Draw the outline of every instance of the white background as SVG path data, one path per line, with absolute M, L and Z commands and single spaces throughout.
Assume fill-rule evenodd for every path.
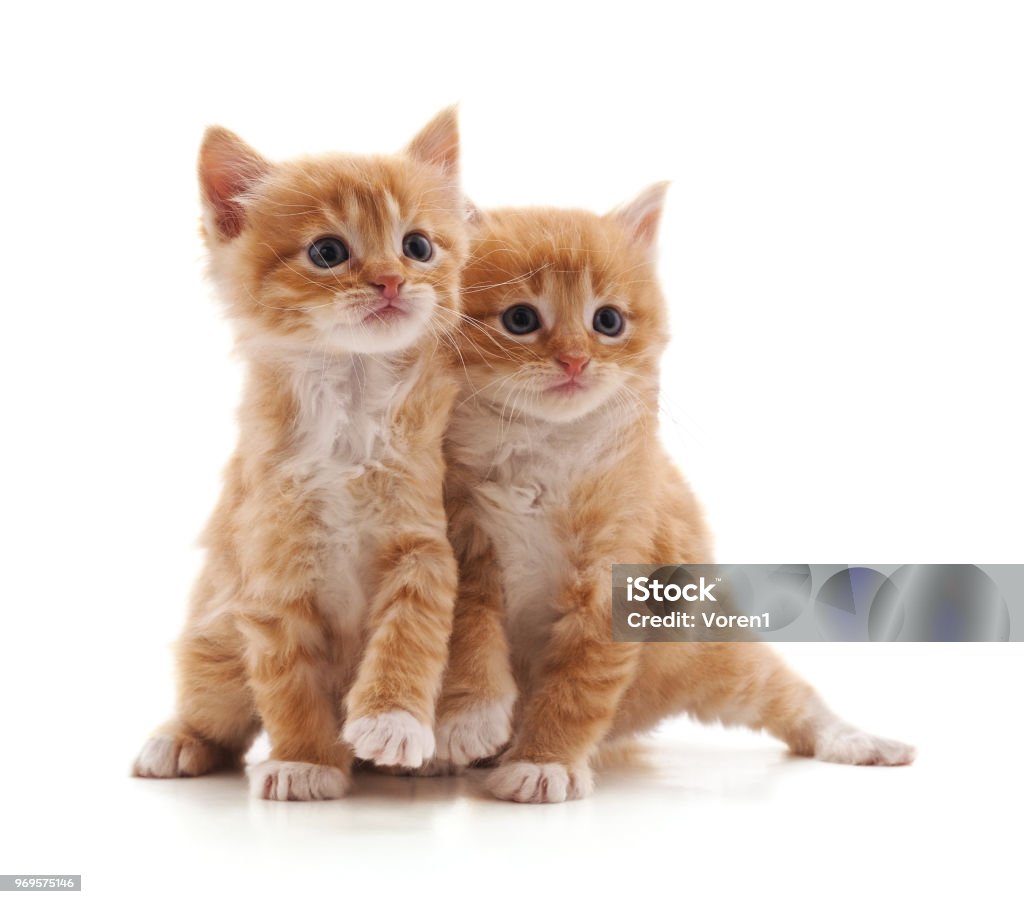
M 850 719 L 919 744 L 920 761 L 908 770 L 866 770 L 792 761 L 769 739 L 672 722 L 648 746 L 649 766 L 607 771 L 591 800 L 560 807 L 517 807 L 480 798 L 473 781 L 368 778 L 348 801 L 306 805 L 249 801 L 240 776 L 158 783 L 126 778 L 137 745 L 171 707 L 171 643 L 199 560 L 192 543 L 216 496 L 220 468 L 232 447 L 239 376 L 227 328 L 203 278 L 193 161 L 204 126 L 222 122 L 272 158 L 322 150 L 396 150 L 441 106 L 461 101 L 465 189 L 480 206 L 542 204 L 608 209 L 657 179 L 673 180 L 661 243 L 661 273 L 673 306 L 674 341 L 665 366 L 665 438 L 707 505 L 722 562 L 1020 562 L 1022 548 L 1021 307 L 1024 302 L 1024 23 L 1018 4 L 976 2 L 511 4 L 363 3 L 205 5 L 21 4 L 4 12 L 0 66 L 4 86 L 3 193 L 3 571 L 0 872 L 81 872 L 95 901 L 174 898 L 215 899 L 231 887 L 257 900 L 294 896 L 471 901 L 565 896 L 734 898 L 741 893 L 850 899 L 971 892 L 980 898 L 1011 898 L 1011 832 L 1019 833 L 1022 659 L 1016 646 L 797 646 L 785 653 Z

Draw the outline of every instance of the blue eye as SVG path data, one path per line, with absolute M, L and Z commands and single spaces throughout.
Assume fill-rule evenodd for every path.
M 328 269 L 335 267 L 349 260 L 350 254 L 346 244 L 336 237 L 324 237 L 314 242 L 308 249 L 308 255 L 311 262 L 319 268 Z
M 593 325 L 594 330 L 610 337 L 616 337 L 622 333 L 625 325 L 625 321 L 622 315 L 616 308 L 610 306 L 606 306 L 597 310 L 594 316 Z
M 421 262 L 427 262 L 432 258 L 434 249 L 431 243 L 427 237 L 421 233 L 414 232 L 406 235 L 403 241 L 403 251 L 406 256 L 413 260 Z
M 519 304 L 507 309 L 501 316 L 502 323 L 506 330 L 515 335 L 523 335 L 531 333 L 539 329 L 541 325 L 539 314 L 531 305 Z

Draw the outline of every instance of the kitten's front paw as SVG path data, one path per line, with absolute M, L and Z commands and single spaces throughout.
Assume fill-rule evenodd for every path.
M 873 736 L 841 722 L 822 729 L 815 743 L 815 758 L 828 762 L 857 765 L 881 765 L 890 766 L 907 765 L 913 762 L 917 752 L 913 747 L 901 742 Z
M 374 762 L 382 766 L 420 767 L 434 755 L 435 741 L 431 727 L 418 721 L 411 713 L 403 710 L 396 710 L 373 716 L 364 716 L 346 722 L 342 735 L 344 740 L 352 746 L 358 758 Z
M 511 722 L 514 697 L 510 696 L 493 702 L 479 704 L 441 719 L 437 731 L 437 748 L 435 761 L 439 764 L 446 764 L 447 771 L 454 771 L 469 764 L 496 755 L 507 743 L 511 734 Z
M 568 766 L 558 763 L 537 763 L 525 761 L 511 761 L 498 766 L 486 782 L 487 789 L 495 796 L 501 799 L 523 803 L 555 803 L 586 797 L 593 789 L 593 776 L 588 766 Z
M 350 778 L 343 770 L 330 766 L 304 762 L 270 760 L 248 768 L 251 795 L 267 800 L 294 801 L 330 800 L 343 797 L 350 788 Z
M 194 777 L 210 772 L 226 764 L 227 760 L 226 752 L 218 746 L 201 739 L 183 736 L 159 735 L 147 740 L 135 761 L 132 772 L 137 777 L 159 778 Z

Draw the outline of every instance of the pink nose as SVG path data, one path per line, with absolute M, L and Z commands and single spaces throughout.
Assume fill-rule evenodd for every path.
M 578 376 L 585 368 L 589 362 L 590 358 L 584 355 L 579 355 L 563 354 L 556 356 L 556 360 L 562 365 L 568 376 L 573 377 Z
M 398 296 L 400 288 L 405 283 L 401 276 L 395 275 L 384 275 L 375 277 L 372 281 L 372 284 L 377 287 L 383 297 L 388 300 L 393 300 Z

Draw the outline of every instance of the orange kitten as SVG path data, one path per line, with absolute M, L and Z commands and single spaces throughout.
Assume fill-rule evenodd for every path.
M 547 803 L 583 796 L 593 786 L 589 764 L 601 741 L 633 734 L 676 712 L 768 730 L 799 753 L 842 763 L 898 764 L 912 761 L 911 747 L 866 735 L 832 715 L 811 687 L 788 670 L 766 644 L 611 642 L 611 564 L 711 562 L 711 541 L 693 494 L 662 448 L 657 437 L 658 360 L 667 342 L 667 310 L 654 273 L 653 249 L 666 186 L 655 185 L 627 206 L 604 217 L 571 210 L 502 210 L 486 213 L 463 278 L 466 325 L 460 348 L 466 381 L 447 436 L 449 529 L 460 563 L 460 587 L 448 670 L 438 712 L 438 768 L 457 767 L 497 753 L 512 738 L 488 788 L 501 799 Z
M 192 776 L 238 762 L 262 725 L 271 737 L 272 759 L 250 770 L 251 790 L 264 798 L 286 800 L 337 798 L 348 789 L 353 756 L 387 765 L 418 766 L 435 752 L 432 725 L 451 623 L 457 573 L 443 511 L 441 438 L 456 390 L 441 342 L 457 319 L 459 270 L 466 252 L 465 214 L 457 179 L 458 139 L 455 114 L 448 109 L 429 124 L 402 155 L 389 157 L 326 156 L 279 164 L 268 162 L 227 130 L 210 128 L 202 145 L 199 168 L 211 269 L 232 319 L 247 372 L 238 448 L 227 469 L 224 491 L 204 536 L 208 554 L 178 649 L 178 715 L 147 742 L 134 765 L 137 776 Z

